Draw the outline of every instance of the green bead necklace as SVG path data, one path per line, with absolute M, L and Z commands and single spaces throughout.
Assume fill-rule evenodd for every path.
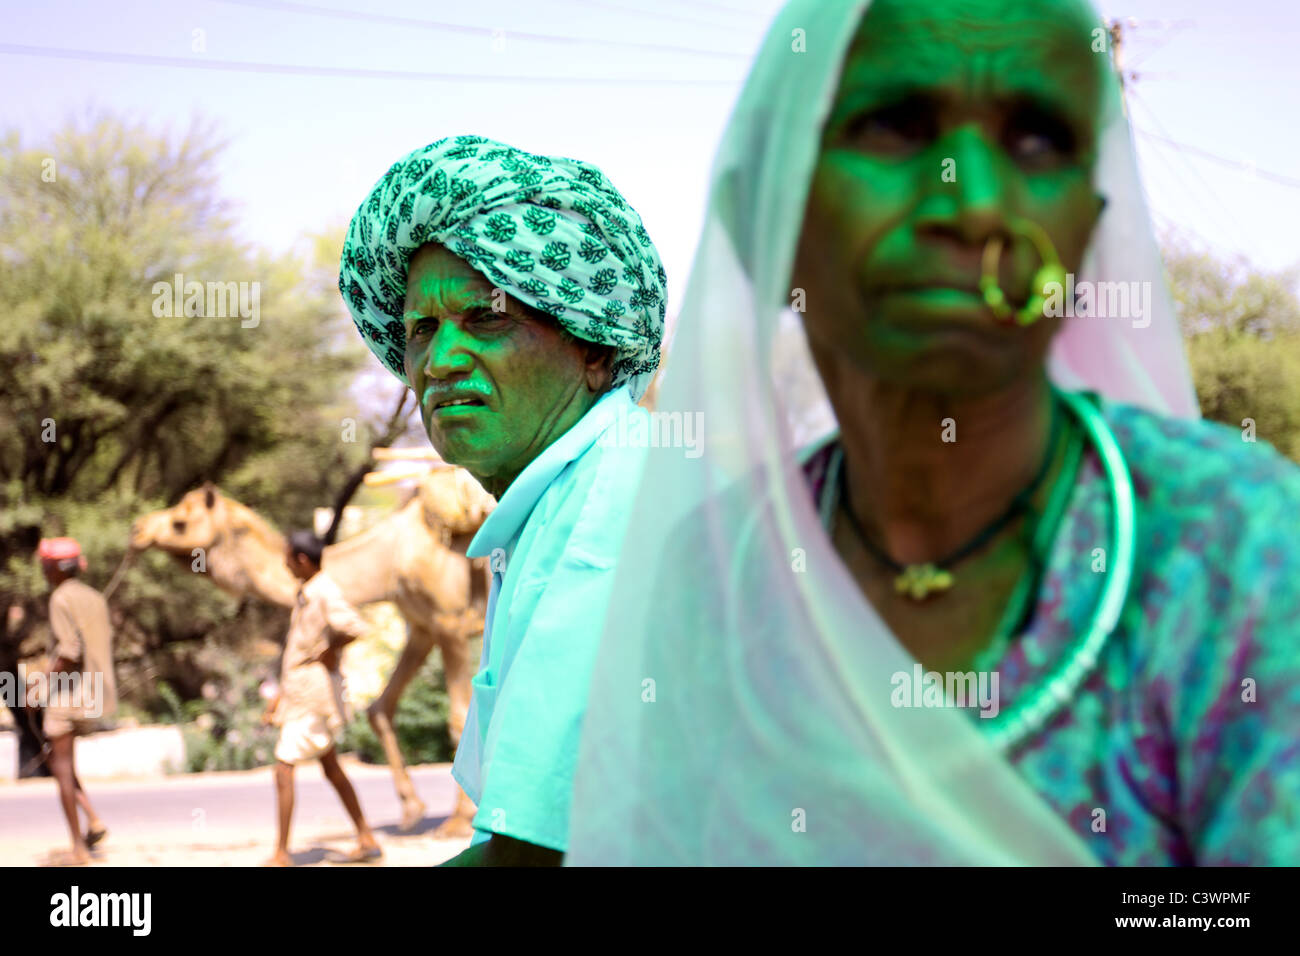
M 1133 575 L 1136 544 L 1136 504 L 1132 480 L 1115 436 L 1098 409 L 1096 393 L 1068 393 L 1053 387 L 1053 394 L 1072 412 L 1096 450 L 1105 471 L 1111 495 L 1111 554 L 1102 591 L 1083 634 L 1046 678 L 995 717 L 977 722 L 995 748 L 1007 752 L 1044 726 L 1068 702 L 1096 666 L 1105 643 L 1118 624 Z M 1018 581 L 991 642 L 977 657 L 975 670 L 990 670 L 1004 655 L 1039 587 L 1040 568 L 1045 565 L 1074 487 L 1083 452 L 1083 434 L 1072 430 L 1065 461 L 1040 518 L 1034 524 L 1030 561 Z M 831 533 L 842 480 L 843 448 L 836 444 L 819 508 L 824 529 Z

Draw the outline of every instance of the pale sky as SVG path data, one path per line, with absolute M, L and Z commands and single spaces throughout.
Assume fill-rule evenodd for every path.
M 222 191 L 236 203 L 247 241 L 287 249 L 304 231 L 344 224 L 386 167 L 410 150 L 445 135 L 477 132 L 537 152 L 576 156 L 599 165 L 641 213 L 670 273 L 670 301 L 682 294 L 701 222 L 712 155 L 753 53 L 780 0 L 474 0 L 313 0 L 301 3 L 278 0 L 53 0 L 40 4 L 0 0 L 6 30 L 0 38 L 0 126 L 19 129 L 26 145 L 38 145 L 46 131 L 91 103 L 180 131 L 196 112 L 217 120 L 231 142 L 221 164 Z M 1300 152 L 1300 5 L 1293 0 L 1101 0 L 1103 14 L 1139 18 L 1131 34 L 1131 59 L 1141 72 L 1132 106 L 1138 129 L 1296 181 L 1290 187 L 1139 136 L 1139 156 L 1157 221 L 1183 228 L 1221 252 L 1242 254 L 1270 270 L 1299 263 Z M 185 68 L 230 62 L 372 72 L 342 76 Z M 126 55 L 125 63 L 52 55 L 49 49 Z M 461 33 L 430 28 L 427 20 L 462 26 Z M 545 36 L 590 39 L 584 43 L 546 41 Z M 19 48 L 47 47 L 42 56 L 24 55 Z M 348 11 L 349 18 L 319 15 L 318 10 Z

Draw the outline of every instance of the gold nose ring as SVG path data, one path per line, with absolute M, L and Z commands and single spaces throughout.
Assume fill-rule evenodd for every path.
M 1047 298 L 1047 287 L 1052 284 L 1062 289 L 1066 280 L 1066 274 L 1055 249 L 1045 230 L 1036 223 L 1025 219 L 1013 219 L 1008 222 L 1008 228 L 1013 234 L 1027 238 L 1034 246 L 1041 262 L 1031 281 L 1029 299 L 1021 309 L 1013 310 L 998 281 L 998 268 L 1004 243 L 1002 235 L 991 236 L 984 249 L 979 287 L 984 300 L 998 321 L 1008 324 L 1015 323 L 1022 327 L 1030 326 L 1043 317 Z

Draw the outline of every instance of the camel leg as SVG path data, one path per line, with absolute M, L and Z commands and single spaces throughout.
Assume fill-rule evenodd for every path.
M 463 732 L 472 691 L 471 680 L 473 669 L 469 660 L 469 635 L 482 631 L 482 614 L 478 615 L 478 626 L 476 631 L 471 620 L 466 625 L 466 618 L 473 617 L 474 612 L 470 609 L 461 620 L 451 627 L 440 629 L 439 633 L 445 679 L 449 698 L 449 732 L 453 746 L 458 746 Z M 472 821 L 477 809 L 473 801 L 458 787 L 458 797 L 455 810 L 433 833 L 434 839 L 463 839 L 473 835 Z
M 433 645 L 432 634 L 425 628 L 409 627 L 407 640 L 396 666 L 383 692 L 369 707 L 367 713 L 371 725 L 382 743 L 402 808 L 401 829 L 410 830 L 424 818 L 425 805 L 418 797 L 408 774 L 392 724 L 399 699 L 426 659 Z

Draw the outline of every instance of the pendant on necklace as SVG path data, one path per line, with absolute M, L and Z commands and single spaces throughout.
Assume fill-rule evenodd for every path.
M 907 565 L 899 576 L 895 580 L 895 589 L 897 593 L 906 595 L 917 601 L 925 600 L 930 594 L 949 590 L 954 585 L 954 577 L 949 571 L 941 569 L 930 563 Z

